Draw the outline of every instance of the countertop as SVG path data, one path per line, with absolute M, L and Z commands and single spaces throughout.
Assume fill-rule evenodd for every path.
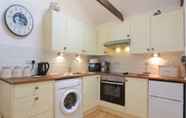
M 10 78 L 6 79 L 4 78 L 0 78 L 0 80 L 1 80 L 9 84 L 15 85 L 20 84 L 32 83 L 37 82 L 50 81 L 59 80 L 63 80 L 77 78 L 82 78 L 86 76 L 103 75 L 109 75 L 122 77 L 131 78 L 146 79 L 150 80 L 163 81 L 172 82 L 181 83 L 185 83 L 186 85 L 186 79 L 185 81 L 184 77 L 176 77 L 160 76 L 146 75 L 142 74 L 132 73 L 125 74 L 125 75 L 121 73 L 84 73 L 82 74 L 66 75 L 55 75 L 39 76 L 26 77 L 18 78 Z

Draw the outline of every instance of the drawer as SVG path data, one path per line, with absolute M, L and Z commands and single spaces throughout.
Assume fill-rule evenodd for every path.
M 43 92 L 47 92 L 49 90 L 53 88 L 53 82 L 42 82 L 38 83 L 27 84 L 17 85 L 13 86 L 15 87 L 14 90 L 14 94 L 16 99 L 33 96 L 33 95 L 42 94 Z
M 33 100 L 30 96 L 30 98 L 19 99 L 19 100 L 14 101 L 13 108 L 13 115 L 12 113 L 13 118 L 29 118 L 27 117 L 32 115 L 31 112 L 33 102 L 31 101 Z
M 41 94 L 35 95 L 33 98 L 33 103 L 31 112 L 33 116 L 34 115 L 45 111 L 52 111 L 53 107 L 53 96 L 54 98 L 53 92 L 52 90 L 48 90 L 48 91 Z
M 53 89 L 48 90 L 44 92 L 40 92 L 39 94 L 32 96 L 26 97 L 19 99 L 15 99 L 14 104 L 14 108 L 13 106 L 14 116 L 16 118 L 27 118 L 29 116 L 33 116 L 37 114 L 39 114 L 45 111 L 52 111 L 53 107 Z
M 184 85 L 185 84 L 177 83 L 168 82 L 154 81 L 150 81 L 149 84 L 149 95 L 154 96 L 159 96 L 165 98 L 175 99 L 176 100 L 183 101 Z
M 183 103 L 175 101 L 173 101 L 165 99 L 158 98 L 154 97 L 150 97 L 149 104 L 149 118 L 183 118 Z

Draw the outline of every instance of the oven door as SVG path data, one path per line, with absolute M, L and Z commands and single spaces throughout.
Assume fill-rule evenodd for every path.
M 100 96 L 101 100 L 116 104 L 120 105 L 125 106 L 125 82 L 118 82 L 103 80 L 101 80 L 100 89 L 101 89 L 100 92 Z

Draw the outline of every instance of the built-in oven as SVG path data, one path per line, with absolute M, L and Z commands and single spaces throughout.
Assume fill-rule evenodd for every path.
M 115 104 L 125 106 L 125 79 L 123 77 L 117 76 L 102 76 L 102 78 L 100 82 L 100 99 L 103 101 L 109 102 Z

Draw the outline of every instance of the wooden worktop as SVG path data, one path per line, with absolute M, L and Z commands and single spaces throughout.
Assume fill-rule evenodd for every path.
M 108 75 L 124 77 L 125 79 L 125 77 L 130 78 L 135 78 L 144 79 L 160 81 L 174 82 L 179 83 L 186 83 L 186 79 L 185 81 L 184 77 L 176 77 L 160 76 L 147 75 L 132 73 L 130 73 L 126 75 L 124 75 L 121 73 L 85 73 L 83 74 L 67 75 L 55 75 L 39 76 L 26 77 L 18 78 L 10 78 L 6 79 L 4 78 L 0 78 L 0 80 L 1 80 L 7 83 L 15 85 L 16 84 L 22 84 L 38 82 L 49 81 L 66 80 L 66 79 L 81 78 L 86 76 L 103 75 Z

